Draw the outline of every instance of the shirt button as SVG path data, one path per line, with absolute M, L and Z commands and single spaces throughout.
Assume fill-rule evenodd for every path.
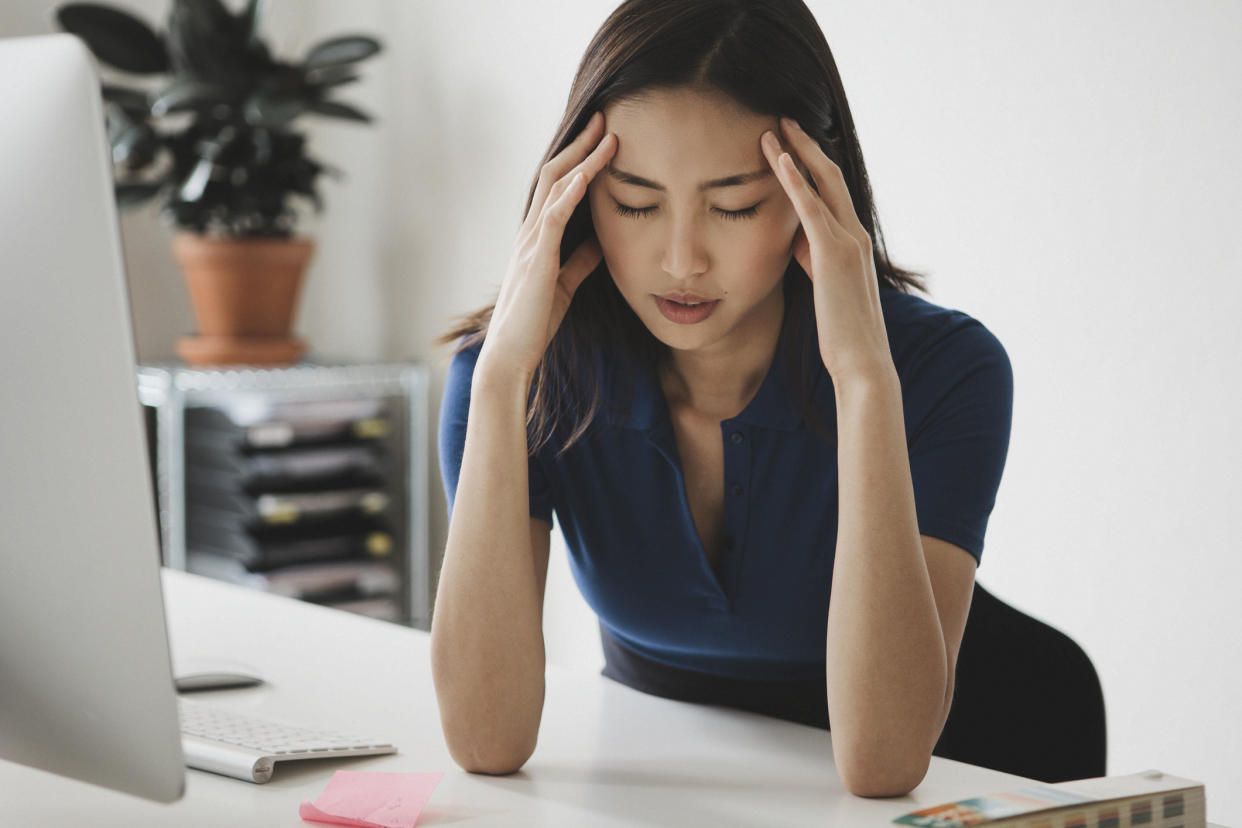
M 732 550 L 734 546 L 733 538 L 729 537 L 724 540 L 724 549 L 728 550 Z
M 744 437 L 741 431 L 733 431 L 730 437 L 731 441 L 735 444 L 739 444 L 743 441 Z
M 735 496 L 739 496 L 743 494 L 744 490 L 743 485 L 734 483 L 731 490 Z

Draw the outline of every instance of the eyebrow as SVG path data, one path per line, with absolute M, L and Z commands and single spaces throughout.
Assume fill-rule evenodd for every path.
M 752 172 L 733 175 L 705 182 L 698 187 L 700 191 L 711 189 L 739 186 L 774 175 L 769 168 Z M 621 182 L 662 192 L 666 190 L 663 185 L 645 178 L 618 169 L 609 164 L 605 169 L 613 178 Z

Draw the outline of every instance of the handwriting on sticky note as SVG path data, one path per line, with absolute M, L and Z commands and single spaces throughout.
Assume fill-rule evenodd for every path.
M 413 828 L 444 773 L 387 773 L 337 770 L 315 802 L 304 801 L 298 809 L 302 820 L 363 828 Z

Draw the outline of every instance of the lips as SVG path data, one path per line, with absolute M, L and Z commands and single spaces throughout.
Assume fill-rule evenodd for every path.
M 660 311 L 664 317 L 676 323 L 685 325 L 699 323 L 708 318 L 719 304 L 721 300 L 712 300 L 692 305 L 679 303 L 657 296 L 656 301 Z
M 710 297 L 702 296 L 694 293 L 678 292 L 674 292 L 658 295 L 663 299 L 685 305 L 689 305 L 700 304 L 713 301 Z

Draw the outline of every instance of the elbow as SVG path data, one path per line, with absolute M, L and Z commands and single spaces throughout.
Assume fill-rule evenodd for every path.
M 904 796 L 912 791 L 923 781 L 930 766 L 930 755 L 900 756 L 891 751 L 886 753 L 874 752 L 866 755 L 856 751 L 836 758 L 837 770 L 846 789 L 855 796 L 870 798 L 880 798 Z
M 519 771 L 533 754 L 537 740 L 543 700 L 543 684 L 541 676 L 531 682 L 525 693 L 517 691 L 521 683 L 509 682 L 513 689 L 503 699 L 481 692 L 471 692 L 471 688 L 498 686 L 495 682 L 454 675 L 448 668 L 452 664 L 433 650 L 432 669 L 445 744 L 454 762 L 466 772 L 491 775 L 507 775 Z
M 491 775 L 508 775 L 518 772 L 533 754 L 536 739 L 532 738 L 526 743 L 508 745 L 495 743 L 487 745 L 475 744 L 463 744 L 451 739 L 446 740 L 450 754 L 457 765 L 468 773 Z

